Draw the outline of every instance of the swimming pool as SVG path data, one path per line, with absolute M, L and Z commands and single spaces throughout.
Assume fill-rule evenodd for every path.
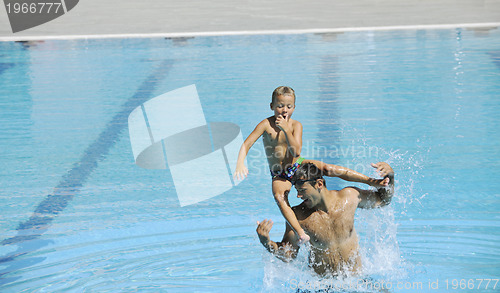
M 498 279 L 500 258 L 499 183 L 494 173 L 500 168 L 500 98 L 500 29 L 407 30 L 285 35 L 224 36 L 212 37 L 46 41 L 25 43 L 0 42 L 1 211 L 0 286 L 2 292 L 112 292 L 131 291 L 206 292 L 286 292 L 324 282 L 307 273 L 304 251 L 295 263 L 285 264 L 270 257 L 258 242 L 255 222 L 269 217 L 275 222 L 271 238 L 280 239 L 285 223 L 270 193 L 270 182 L 261 142 L 252 148 L 248 160 L 250 176 L 238 186 L 213 199 L 181 208 L 168 170 L 143 170 L 135 165 L 127 130 L 127 116 L 134 108 L 153 97 L 190 84 L 196 84 L 206 120 L 237 123 L 246 138 L 259 120 L 270 115 L 270 94 L 277 85 L 291 85 L 297 93 L 297 107 L 293 117 L 304 124 L 304 156 L 346 166 L 370 174 L 369 162 L 388 161 L 396 171 L 397 194 L 390 207 L 374 211 L 359 211 L 355 224 L 360 235 L 365 273 L 380 284 L 391 284 L 391 291 L 447 292 L 453 290 L 494 292 L 495 281 L 480 283 L 479 279 Z M 348 186 L 340 180 L 328 179 L 329 188 Z

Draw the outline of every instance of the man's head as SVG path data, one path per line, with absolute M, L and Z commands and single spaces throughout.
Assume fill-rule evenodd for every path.
M 297 197 L 302 199 L 308 208 L 316 207 L 322 200 L 321 193 L 322 189 L 326 187 L 326 182 L 322 176 L 322 172 L 317 166 L 312 163 L 304 163 L 297 169 L 292 179 L 292 183 L 293 182 L 297 191 Z
M 280 86 L 273 91 L 272 97 L 272 101 L 270 105 L 271 109 L 275 112 L 275 117 L 281 116 L 287 120 L 290 118 L 295 108 L 295 93 L 293 89 L 289 87 L 285 86 Z

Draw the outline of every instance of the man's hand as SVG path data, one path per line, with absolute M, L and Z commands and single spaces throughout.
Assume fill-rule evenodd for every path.
M 278 258 L 286 262 L 291 260 L 296 257 L 299 247 L 296 243 L 297 239 L 295 233 L 288 225 L 282 241 L 277 243 L 271 240 L 269 236 L 269 233 L 273 225 L 272 219 L 271 221 L 266 219 L 261 222 L 257 222 L 257 227 L 256 231 L 262 244 L 267 250 L 273 254 Z
M 394 178 L 394 171 L 390 165 L 384 162 L 379 162 L 377 163 L 372 163 L 371 166 L 377 169 L 377 171 L 380 177 L 392 179 Z
M 281 116 L 283 115 L 279 115 L 276 119 L 276 126 L 278 127 L 283 131 L 289 133 L 291 129 L 290 121 L 286 119 L 286 117 Z
M 273 221 L 265 219 L 261 222 L 257 222 L 258 225 L 256 231 L 259 237 L 261 243 L 267 248 L 269 247 L 269 242 L 271 241 L 269 235 L 269 233 L 273 225 Z
M 388 205 L 391 201 L 394 194 L 394 171 L 390 165 L 384 162 L 377 163 L 372 163 L 371 166 L 377 169 L 379 175 L 384 178 L 380 184 L 380 187 L 376 187 L 378 190 L 366 190 L 353 187 L 359 193 L 358 196 L 360 200 L 358 204 L 358 208 L 369 209 L 382 207 Z

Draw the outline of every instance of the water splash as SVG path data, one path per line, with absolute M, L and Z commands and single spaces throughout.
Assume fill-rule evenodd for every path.
M 356 214 L 355 225 L 360 241 L 360 253 L 362 260 L 362 271 L 360 276 L 346 276 L 335 278 L 322 278 L 315 274 L 308 264 L 309 249 L 302 248 L 297 258 L 293 262 L 285 263 L 266 252 L 263 257 L 265 265 L 264 271 L 263 292 L 289 292 L 299 289 L 308 291 L 331 289 L 342 291 L 371 292 L 393 287 L 408 279 L 410 274 L 415 271 L 414 265 L 406 262 L 400 250 L 398 240 L 398 217 L 407 217 L 410 210 L 413 215 L 423 207 L 421 201 L 426 195 L 419 186 L 425 177 L 423 170 L 430 148 L 420 147 L 413 152 L 396 149 L 387 150 L 382 147 L 378 147 L 378 157 L 355 157 L 349 158 L 353 164 L 364 164 L 368 166 L 370 162 L 384 161 L 390 164 L 396 171 L 396 180 L 395 195 L 390 205 L 380 209 L 366 210 L 359 209 Z M 352 145 L 368 146 L 366 139 L 360 138 L 352 140 Z M 416 144 L 421 144 L 419 139 Z M 367 173 L 371 176 L 377 175 Z

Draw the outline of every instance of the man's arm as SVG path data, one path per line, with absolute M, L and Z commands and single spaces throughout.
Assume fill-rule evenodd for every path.
M 342 179 L 346 181 L 354 182 L 358 182 L 370 185 L 376 187 L 381 187 L 388 186 L 388 179 L 375 179 L 345 167 L 325 163 L 321 161 L 313 160 L 306 160 L 303 162 L 309 162 L 315 164 L 321 171 L 323 176 L 333 177 L 337 177 Z
M 365 190 L 354 187 L 350 187 L 356 192 L 359 199 L 358 208 L 368 209 L 382 207 L 386 205 L 390 204 L 392 198 L 394 194 L 394 172 L 391 166 L 384 162 L 380 162 L 376 164 L 372 164 L 372 167 L 376 168 L 380 176 L 384 178 L 388 178 L 389 182 L 387 187 L 380 187 L 375 190 Z
M 286 262 L 290 261 L 296 257 L 299 249 L 297 236 L 295 232 L 291 228 L 287 222 L 286 226 L 286 230 L 284 234 L 283 238 L 281 242 L 275 242 L 270 239 L 269 233 L 273 225 L 272 220 L 268 220 L 266 219 L 261 222 L 257 222 L 258 226 L 256 230 L 260 241 L 264 247 L 278 258 Z

